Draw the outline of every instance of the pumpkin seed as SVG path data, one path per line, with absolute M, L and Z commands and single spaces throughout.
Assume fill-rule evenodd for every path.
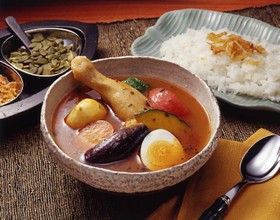
M 33 50 L 38 51 L 42 48 L 42 44 L 40 43 L 36 43 L 36 45 L 33 49 Z
M 37 44 L 38 43 L 32 42 L 31 42 L 29 46 L 30 49 L 35 48 Z
M 47 51 L 43 48 L 42 47 L 39 51 L 39 52 L 42 56 L 46 56 L 47 55 Z
M 43 71 L 43 67 L 41 66 L 40 66 L 37 71 L 37 74 L 41 75 Z
M 18 62 L 22 63 L 22 62 L 26 61 L 29 57 L 26 55 L 22 56 L 18 59 Z
M 15 67 L 16 65 L 17 67 L 22 69 L 23 68 L 23 64 L 21 63 L 14 63 Z
M 58 45 L 63 42 L 63 39 L 59 38 L 60 39 L 55 39 L 55 43 Z
M 38 68 L 35 66 L 31 67 L 31 69 L 30 67 L 29 72 L 34 74 L 38 73 Z
M 22 48 L 18 48 L 18 50 L 10 53 L 9 60 L 14 66 L 30 73 L 40 75 L 48 75 L 57 74 L 68 69 L 73 58 L 78 55 L 73 51 L 74 45 L 72 44 L 68 45 L 64 45 L 63 39 L 52 36 L 45 38 L 42 33 L 34 33 L 36 34 L 30 35 L 31 41 L 30 47 L 31 51 L 31 54 L 29 54 Z
M 39 33 L 35 33 L 33 36 L 33 40 L 32 38 L 31 42 L 40 42 L 44 40 L 44 38 L 43 34 Z
M 58 66 L 59 64 L 58 60 L 56 59 L 55 59 L 51 60 L 52 67 L 53 66 Z

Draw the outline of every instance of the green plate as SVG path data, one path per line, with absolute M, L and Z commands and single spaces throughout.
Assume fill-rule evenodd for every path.
M 189 29 L 194 29 L 198 30 L 205 27 L 214 31 L 219 29 L 226 28 L 231 31 L 233 31 L 241 35 L 246 35 L 256 39 L 265 40 L 270 43 L 275 44 L 280 44 L 280 29 L 259 20 L 247 17 L 232 14 L 206 10 L 191 9 L 177 10 L 163 14 L 158 20 L 155 25 L 147 29 L 144 35 L 136 39 L 131 46 L 131 51 L 134 56 L 151 56 L 160 58 L 160 48 L 162 43 L 173 36 L 184 33 Z M 224 101 L 239 107 L 242 107 L 254 110 L 266 110 L 280 113 L 280 103 L 267 100 L 259 99 L 244 95 L 239 95 L 228 93 L 223 93 L 213 90 L 216 97 Z

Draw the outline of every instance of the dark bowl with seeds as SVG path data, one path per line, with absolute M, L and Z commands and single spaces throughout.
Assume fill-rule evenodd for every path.
M 75 56 L 80 55 L 83 45 L 82 40 L 78 34 L 70 30 L 61 28 L 46 28 L 42 29 L 33 29 L 26 32 L 31 42 L 29 48 L 32 53 L 29 54 L 22 44 L 13 36 L 6 39 L 3 43 L 1 49 L 2 56 L 3 56 L 7 63 L 11 65 L 20 72 L 32 77 L 47 78 L 52 78 L 61 75 L 69 70 L 71 61 Z

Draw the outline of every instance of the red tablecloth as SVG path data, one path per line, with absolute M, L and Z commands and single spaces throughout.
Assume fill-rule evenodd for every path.
M 5 17 L 11 15 L 17 18 L 18 22 L 21 23 L 44 20 L 73 20 L 85 22 L 106 22 L 104 23 L 140 18 L 153 18 L 161 16 L 165 12 L 178 9 L 195 8 L 222 11 L 226 11 L 242 9 L 252 7 L 259 7 L 274 4 L 279 4 L 279 0 L 254 0 L 250 1 L 238 0 L 187 0 L 157 0 L 153 1 L 147 0 L 67 0 L 60 0 L 38 1 L 28 0 L 23 3 L 21 1 L 11 0 L 10 4 L 5 6 L 0 4 L 0 28 L 6 27 L 4 20 Z

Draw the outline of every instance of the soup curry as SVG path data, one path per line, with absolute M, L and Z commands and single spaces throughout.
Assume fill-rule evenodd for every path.
M 53 135 L 58 146 L 69 156 L 83 163 L 89 164 L 93 166 L 119 171 L 134 172 L 142 172 L 151 171 L 143 163 L 143 158 L 141 158 L 141 143 L 126 157 L 122 159 L 110 162 L 102 163 L 91 163 L 85 160 L 85 153 L 96 145 L 100 140 L 95 138 L 91 131 L 92 127 L 102 140 L 104 134 L 104 139 L 124 127 L 127 124 L 119 118 L 108 104 L 103 100 L 98 92 L 84 85 L 80 85 L 64 98 L 58 106 L 53 117 Z M 196 155 L 209 141 L 211 130 L 208 116 L 204 108 L 197 99 L 184 89 L 172 83 L 156 78 L 145 76 L 138 76 L 136 78 L 149 85 L 148 90 L 143 93 L 146 97 L 150 91 L 160 92 L 167 91 L 172 93 L 180 103 L 180 108 L 176 107 L 170 115 L 176 117 L 182 122 L 187 125 L 187 131 L 181 137 L 177 137 L 183 148 L 184 155 L 180 163 L 185 161 Z M 72 110 L 79 102 L 86 98 L 95 99 L 107 109 L 106 114 L 103 119 L 79 128 L 71 128 L 66 122 L 66 118 Z M 121 81 L 129 78 L 131 76 L 122 76 L 114 77 L 116 80 Z M 156 103 L 151 108 L 160 108 L 161 103 Z M 176 113 L 176 109 L 184 113 L 180 115 Z M 169 94 L 163 94 L 162 97 L 168 97 Z M 172 109 L 172 104 L 169 103 L 169 107 Z M 102 129 L 97 130 L 100 124 Z M 157 101 L 160 100 L 161 96 Z M 172 96 L 170 99 L 173 100 Z

